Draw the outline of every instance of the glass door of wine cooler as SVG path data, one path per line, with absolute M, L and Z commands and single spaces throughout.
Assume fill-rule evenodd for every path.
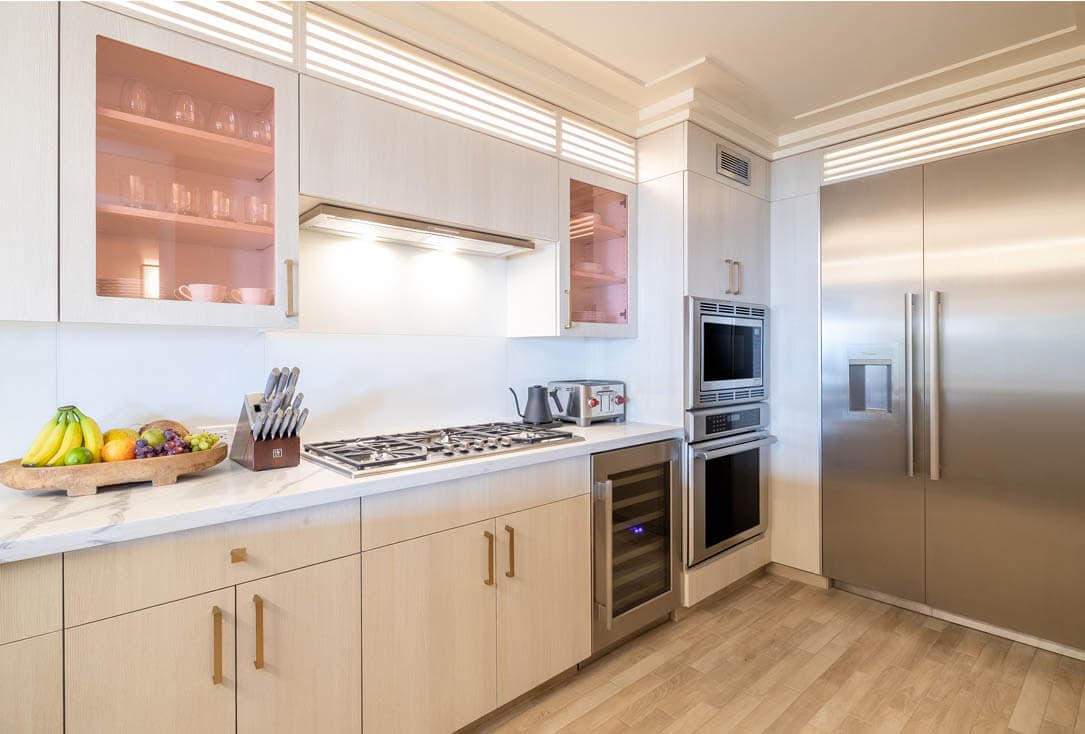
M 296 143 L 290 142 L 296 128 L 296 79 L 292 90 L 289 71 L 101 9 L 77 7 L 62 12 L 83 16 L 61 25 L 71 37 L 62 60 L 62 167 L 72 166 L 62 178 L 76 179 L 62 199 L 62 319 L 79 321 L 286 326 L 297 308 L 294 290 L 297 250 Z
M 593 455 L 594 505 L 594 582 L 596 610 L 592 649 L 601 649 L 643 626 L 666 615 L 678 606 L 678 581 L 681 559 L 681 542 L 679 446 L 675 440 Z

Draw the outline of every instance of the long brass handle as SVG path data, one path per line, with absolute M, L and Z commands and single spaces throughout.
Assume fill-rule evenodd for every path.
M 299 316 L 296 304 L 295 282 L 297 266 L 297 261 L 293 259 L 285 259 L 286 269 L 287 302 L 286 317 L 295 317 Z
M 215 685 L 221 684 L 223 679 L 222 672 L 222 614 L 221 609 L 217 606 L 213 606 L 212 610 L 213 626 L 213 673 L 212 680 Z
M 494 534 L 488 531 L 484 531 L 484 535 L 488 542 L 488 577 L 484 582 L 485 585 L 492 586 L 495 582 L 495 538 Z
M 729 258 L 724 261 L 727 267 L 728 285 L 727 289 L 725 290 L 725 294 L 733 294 L 736 292 L 734 286 L 734 260 Z
M 505 525 L 505 529 L 508 534 L 509 548 L 509 570 L 505 573 L 506 577 L 511 578 L 515 577 L 515 529 L 508 525 Z
M 572 313 L 572 308 L 571 289 L 563 289 L 567 300 L 567 319 L 564 328 L 568 330 L 573 328 Z
M 254 668 L 259 669 L 264 669 L 264 606 L 263 599 L 258 595 L 254 595 L 253 600 L 255 611 L 255 653 Z
M 736 286 L 733 294 L 739 295 L 742 294 L 743 289 L 744 269 L 742 261 L 735 260 L 734 265 L 736 273 Z

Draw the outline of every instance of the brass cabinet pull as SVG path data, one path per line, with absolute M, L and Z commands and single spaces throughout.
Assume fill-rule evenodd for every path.
M 286 313 L 286 317 L 295 317 L 299 316 L 296 304 L 295 282 L 297 267 L 297 261 L 293 259 L 285 259 L 286 269 L 287 302 Z
M 515 529 L 508 525 L 505 525 L 505 529 L 508 534 L 509 548 L 509 570 L 505 573 L 506 577 L 511 578 L 515 577 Z
M 727 267 L 728 282 L 728 286 L 724 294 L 735 294 L 734 279 L 734 260 L 729 258 L 724 261 Z
M 744 267 L 742 261 L 735 260 L 736 280 L 736 286 L 734 292 L 737 295 L 741 295 L 743 290 Z
M 237 563 L 247 561 L 247 547 L 240 547 L 238 548 L 234 548 L 230 550 L 230 557 L 231 563 Z
M 259 669 L 264 669 L 264 606 L 263 599 L 258 595 L 254 595 L 253 600 L 255 611 L 255 653 L 254 668 Z
M 213 606 L 212 610 L 213 624 L 213 673 L 212 680 L 215 685 L 221 684 L 223 679 L 222 672 L 222 614 L 221 609 L 217 606 Z
M 569 330 L 573 328 L 572 309 L 571 289 L 565 289 L 564 293 L 566 296 L 568 312 L 566 322 L 564 326 L 565 330 Z
M 494 585 L 495 581 L 495 538 L 494 534 L 488 531 L 484 531 L 484 535 L 488 542 L 488 577 L 483 584 L 490 586 Z

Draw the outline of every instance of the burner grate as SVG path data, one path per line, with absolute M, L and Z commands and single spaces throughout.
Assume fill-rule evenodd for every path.
M 306 445 L 306 451 L 342 462 L 355 469 L 363 469 L 371 467 L 426 460 L 428 452 L 426 446 L 392 436 L 377 436 L 379 437 L 352 439 L 345 441 L 332 441 Z

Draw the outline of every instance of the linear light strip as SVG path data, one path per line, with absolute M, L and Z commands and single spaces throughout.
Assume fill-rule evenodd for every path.
M 948 122 L 921 128 L 885 138 L 855 145 L 825 154 L 825 161 L 833 161 L 865 151 L 884 148 L 896 143 L 926 137 L 945 130 L 951 130 L 987 119 L 995 119 L 1025 110 L 1030 110 L 1063 100 L 1085 97 L 1085 87 L 1063 91 L 994 110 L 958 118 Z
M 599 158 L 590 152 L 571 146 L 563 146 L 561 153 L 563 156 L 583 162 L 593 166 L 602 168 L 620 173 L 627 176 L 632 176 L 636 173 L 634 167 L 619 167 Z
M 549 152 L 556 152 L 556 139 L 528 136 L 512 130 L 506 126 L 489 123 L 475 115 L 465 115 L 451 110 L 448 106 L 435 104 L 425 99 L 399 92 L 392 88 L 370 82 L 357 76 L 357 70 L 344 71 L 339 69 L 339 64 L 333 59 L 322 59 L 320 54 L 310 53 L 309 68 L 320 73 L 353 86 L 362 88 L 399 102 L 431 112 L 437 116 L 490 132 L 501 137 Z
M 611 148 L 614 152 L 625 155 L 634 149 L 634 145 L 630 143 L 576 122 L 567 116 L 562 116 L 562 124 L 563 130 L 577 134 L 583 138 L 590 139 L 605 147 Z
M 563 147 L 570 144 L 592 151 L 602 158 L 612 161 L 617 165 L 633 165 L 635 161 L 635 156 L 631 150 L 624 154 L 620 154 L 613 151 L 613 149 L 602 146 L 593 140 L 589 140 L 575 135 L 569 131 L 563 128 L 562 133 Z
M 1085 106 L 1057 115 L 1050 115 L 1028 122 L 1008 125 L 981 133 L 961 137 L 929 145 L 913 148 L 890 155 L 861 160 L 844 165 L 826 164 L 825 171 L 834 174 L 853 171 L 895 162 L 920 154 L 951 150 L 965 143 L 982 141 L 1000 137 L 1005 133 L 1040 128 L 1064 121 L 1085 119 Z
M 264 31 L 238 23 L 228 17 L 207 13 L 187 4 L 171 3 L 166 4 L 160 3 L 131 2 L 126 4 L 130 9 L 158 20 L 167 22 L 206 37 L 264 55 L 280 61 L 293 62 L 294 56 L 294 46 L 293 41 L 286 42 Z M 180 11 L 172 9 L 178 6 L 182 7 Z M 291 27 L 291 40 L 293 31 Z
M 944 158 L 982 148 L 995 146 L 1020 140 L 1038 137 L 1082 125 L 1083 120 L 1075 120 L 1043 128 L 1030 130 L 1010 135 L 1005 137 L 962 146 L 947 152 L 940 152 L 862 170 L 861 175 L 868 175 L 937 159 Z M 824 176 L 824 183 L 830 183 L 837 180 L 856 177 L 856 172 Z
M 354 69 L 361 73 L 383 77 L 386 84 L 398 86 L 405 90 L 409 88 L 418 98 L 430 95 L 447 99 L 449 103 L 469 106 L 483 114 L 505 119 L 511 127 L 532 129 L 544 135 L 555 135 L 554 122 L 551 118 L 549 126 L 529 120 L 471 96 L 457 93 L 454 89 L 440 83 L 435 83 L 410 72 L 405 72 L 370 58 L 360 57 L 353 53 L 344 53 L 338 46 L 326 43 L 322 40 L 310 37 L 308 41 L 307 50 L 318 49 L 325 57 L 337 59 L 342 65 L 343 70 Z
M 384 43 L 377 39 L 310 14 L 309 19 L 312 25 L 308 32 L 340 45 L 348 50 L 365 54 L 391 65 L 397 66 L 409 72 L 422 75 L 446 85 L 452 86 L 521 115 L 552 124 L 554 113 L 508 93 L 488 87 L 475 80 L 433 63 L 425 59 Z

